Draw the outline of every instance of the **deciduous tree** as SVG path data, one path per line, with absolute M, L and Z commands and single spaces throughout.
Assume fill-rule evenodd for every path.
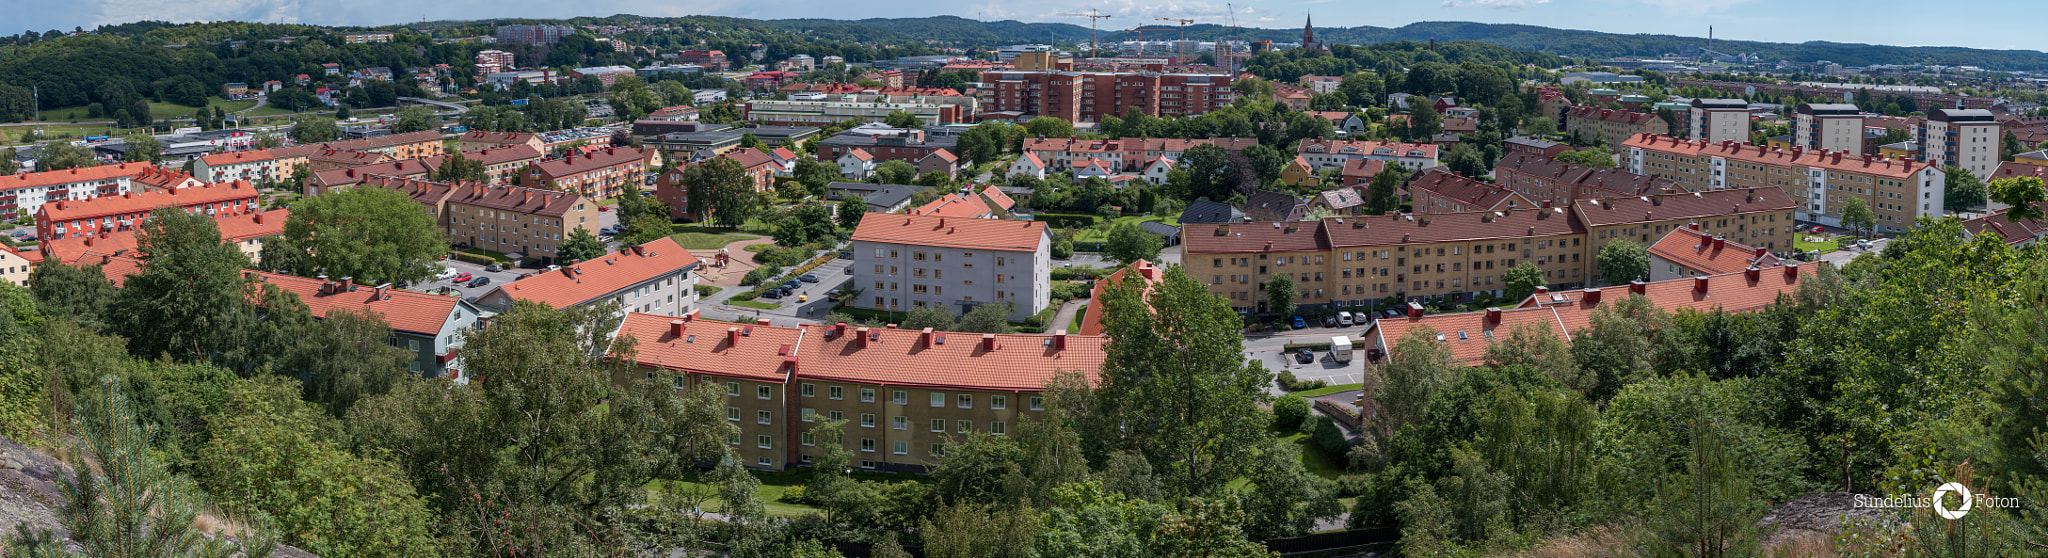
M 1163 243 L 1161 237 L 1146 231 L 1136 221 L 1123 221 L 1112 227 L 1103 248 L 1105 256 L 1121 265 L 1128 265 L 1139 260 L 1158 261 Z
M 432 216 L 403 192 L 387 188 L 366 187 L 339 190 L 299 201 L 285 224 L 284 237 L 308 255 L 301 263 L 311 266 L 289 271 L 306 277 L 321 272 L 335 279 L 349 277 L 362 284 L 413 282 L 428 279 L 438 270 L 438 259 L 448 251 L 446 239 Z
M 1867 233 L 1876 227 L 1876 216 L 1866 203 L 1860 198 L 1851 197 L 1843 206 L 1841 213 L 1841 222 L 1843 226 L 1857 231 Z
M 1616 239 L 1603 246 L 1596 256 L 1596 266 L 1601 278 L 1609 284 L 1618 284 L 1639 279 L 1647 280 L 1649 272 L 1649 260 L 1646 249 L 1641 245 L 1626 239 Z
M 2009 206 L 2006 215 L 2007 222 L 2017 222 L 2029 219 L 2042 219 L 2048 215 L 2044 215 L 2043 203 L 2048 201 L 2048 188 L 2039 177 L 2015 177 L 1994 180 L 1990 185 L 1990 198 Z
M 556 258 L 563 265 L 589 260 L 603 255 L 607 250 L 605 244 L 600 240 L 586 227 L 579 227 L 573 230 L 558 248 Z
M 81 260 L 75 265 L 52 261 L 37 266 L 30 275 L 28 292 L 32 293 L 39 305 L 42 314 L 49 316 L 62 316 L 95 330 L 103 330 L 108 326 L 106 312 L 116 296 L 116 290 L 101 270 L 101 265 Z
M 1265 297 L 1268 304 L 1267 311 L 1281 316 L 1283 320 L 1288 316 L 1292 315 L 1295 309 L 1297 292 L 1296 284 L 1289 273 L 1276 274 L 1263 285 Z
M 1536 288 L 1547 285 L 1543 270 L 1532 263 L 1526 262 L 1506 271 L 1503 275 L 1504 290 L 1507 300 L 1517 303 L 1532 294 Z
M 684 172 L 683 179 L 693 211 L 702 218 L 728 228 L 736 228 L 743 224 L 759 210 L 763 203 L 762 196 L 754 190 L 752 183 L 738 163 L 729 158 L 717 157 L 688 167 Z

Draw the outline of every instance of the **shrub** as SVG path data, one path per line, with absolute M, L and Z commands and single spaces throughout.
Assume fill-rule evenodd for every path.
M 723 290 L 721 287 L 700 284 L 693 287 L 695 294 L 701 298 L 712 296 Z
M 1085 228 L 1094 225 L 1097 219 L 1096 215 L 1070 214 L 1056 214 L 1042 213 L 1033 216 L 1033 220 L 1047 223 L 1047 226 L 1057 228 Z
M 1306 399 L 1296 396 L 1282 396 L 1275 401 L 1273 412 L 1276 427 L 1283 431 L 1293 430 L 1299 427 L 1307 417 L 1310 411 L 1310 405 Z
M 1282 370 L 1276 377 L 1276 384 L 1284 390 L 1291 392 L 1317 389 L 1328 386 L 1325 380 L 1299 380 L 1291 370 Z M 1291 351 L 1287 358 L 1293 358 Z
M 1067 300 L 1080 299 L 1089 297 L 1091 293 L 1087 285 L 1078 283 L 1058 283 L 1052 287 L 1050 296 L 1053 300 L 1063 302 Z
M 761 285 L 773 279 L 782 273 L 782 267 L 775 265 L 767 265 L 750 271 L 744 276 L 741 282 L 742 286 L 756 286 Z
M 1335 455 L 1347 455 L 1352 444 L 1347 438 L 1340 427 L 1329 416 L 1318 413 L 1311 413 L 1306 421 L 1306 427 L 1302 430 L 1328 453 Z

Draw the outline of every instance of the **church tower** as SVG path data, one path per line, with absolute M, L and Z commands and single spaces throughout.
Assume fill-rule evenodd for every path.
M 1305 21 L 1302 37 L 1302 48 L 1316 48 L 1317 44 L 1314 38 L 1312 19 L 1312 13 L 1310 13 Z

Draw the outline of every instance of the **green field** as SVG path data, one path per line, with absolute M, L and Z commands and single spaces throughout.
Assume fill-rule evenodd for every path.
M 822 512 L 819 508 L 807 505 L 790 503 L 781 500 L 790 488 L 803 486 L 809 482 L 813 470 L 808 468 L 784 472 L 750 472 L 761 482 L 755 494 L 764 502 L 767 513 L 773 516 L 790 517 Z M 717 485 L 700 482 L 702 474 L 693 472 L 678 480 L 670 481 L 655 481 L 647 485 L 647 489 L 672 493 L 683 492 L 705 497 L 702 510 L 712 512 L 722 511 L 722 504 L 717 496 Z M 914 475 L 854 471 L 849 476 L 856 480 L 890 483 L 901 482 L 919 482 Z
M 672 237 L 686 249 L 703 250 L 721 248 L 731 243 L 758 238 L 752 235 L 738 234 L 731 229 L 698 225 L 674 225 Z
M 737 306 L 767 310 L 779 309 L 781 305 L 777 304 L 743 300 L 728 300 L 726 304 Z
M 1802 252 L 1811 251 L 1817 251 L 1823 254 L 1839 250 L 1838 244 L 1832 240 L 1820 242 L 1808 242 L 1803 239 L 1795 242 L 1796 249 Z

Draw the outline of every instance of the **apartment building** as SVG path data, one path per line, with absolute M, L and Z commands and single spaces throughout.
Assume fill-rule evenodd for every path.
M 1982 109 L 1934 109 L 1929 111 L 1927 117 L 1917 135 L 1923 161 L 1939 167 L 1953 166 L 1963 168 L 1982 180 L 1988 180 L 2000 163 L 2002 131 L 1992 112 Z
M 140 188 L 132 185 L 132 179 L 157 168 L 148 163 L 138 162 L 0 176 L 0 216 L 13 217 L 34 214 L 47 202 L 121 194 L 125 194 Z
M 270 150 L 273 156 L 284 161 L 296 158 L 310 159 L 317 154 L 325 152 L 354 152 L 378 154 L 391 159 L 424 158 L 443 154 L 444 148 L 440 132 L 429 130 L 358 139 L 315 144 L 307 144 Z M 357 161 L 322 167 L 316 163 L 313 171 L 372 163 L 377 161 Z
M 558 159 L 546 160 L 530 164 L 520 171 L 528 178 L 540 181 L 562 191 L 571 192 L 594 199 L 606 199 L 619 196 L 626 184 L 642 185 L 654 151 L 643 151 L 629 147 L 608 147 Z
M 635 70 L 629 66 L 613 65 L 606 66 L 575 68 L 568 71 L 569 77 L 579 80 L 584 77 L 594 77 L 607 88 L 615 84 L 621 76 L 635 76 Z
M 924 125 L 971 123 L 979 103 L 976 98 L 963 95 L 941 96 L 907 96 L 859 93 L 838 94 L 808 92 L 791 94 L 785 99 L 757 99 L 740 105 L 740 118 L 765 124 L 788 126 L 822 126 L 846 121 L 863 122 L 883 122 L 891 113 L 902 112 L 916 116 Z
M 1524 154 L 1545 157 L 1555 157 L 1560 154 L 1571 149 L 1569 145 L 1559 142 L 1523 136 L 1514 136 L 1503 140 L 1503 146 L 1507 154 Z
M 190 174 L 176 170 L 153 167 L 146 169 L 141 173 L 134 176 L 130 179 L 131 187 L 138 191 L 146 191 L 165 190 L 204 185 L 206 183 L 198 180 Z
M 1663 135 L 1669 133 L 1669 123 L 1655 114 L 1608 109 L 1589 106 L 1576 106 L 1567 111 L 1564 126 L 1567 134 L 1574 134 L 1585 142 L 1601 141 L 1608 145 L 1617 145 L 1628 137 L 1644 133 Z
M 669 236 L 640 245 L 623 248 L 592 260 L 572 263 L 559 269 L 540 273 L 499 286 L 477 299 L 479 305 L 500 311 L 511 308 L 514 301 L 538 302 L 559 309 L 616 302 L 622 312 L 650 312 L 674 315 L 690 313 L 695 308 L 698 261 Z
M 1518 193 L 1531 202 L 1559 206 L 1581 199 L 1637 195 L 1662 192 L 1666 189 L 1680 189 L 1676 181 L 1664 177 L 1632 173 L 1625 170 L 1582 166 L 1544 156 L 1512 151 L 1496 162 L 1495 181 L 1500 187 Z
M 1746 142 L 1750 139 L 1751 117 L 1748 104 L 1744 99 L 1693 99 L 1687 115 L 1686 124 L 1690 138 L 1701 141 L 1714 142 L 1730 141 Z
M 1098 161 L 1113 171 L 1135 172 L 1143 170 L 1153 161 L 1162 157 L 1176 161 L 1180 160 L 1187 149 L 1200 145 L 1214 145 L 1223 149 L 1226 154 L 1236 156 L 1245 148 L 1258 143 L 1256 138 L 1217 137 L 1196 139 L 1136 138 L 1115 139 L 1028 138 L 1023 141 L 1022 150 L 1047 170 L 1066 170 L 1086 161 Z M 1030 173 L 1035 169 L 1025 168 L 1023 172 Z
M 315 174 L 325 171 L 372 165 L 402 159 L 392 157 L 384 153 L 351 151 L 327 148 L 323 148 L 303 155 L 308 170 Z
M 1765 247 L 1753 247 L 1718 236 L 1701 232 L 1696 223 L 1673 230 L 1646 248 L 1650 261 L 1649 277 L 1645 279 L 1652 282 L 1701 276 L 1711 276 L 1742 272 L 1752 267 L 1765 268 L 1781 266 L 1784 262 Z
M 1414 175 L 1406 184 L 1414 213 L 1458 213 L 1478 211 L 1496 211 L 1536 207 L 1537 203 L 1515 191 L 1439 169 L 1435 169 Z
M 532 147 L 537 151 L 545 150 L 545 143 L 539 134 L 527 132 L 497 132 L 474 130 L 459 136 L 456 140 L 456 151 L 468 152 L 524 146 Z
M 711 321 L 692 314 L 675 316 L 635 313 L 627 315 L 618 335 L 636 340 L 638 369 L 619 381 L 658 381 L 680 386 L 710 385 L 725 392 L 726 418 L 740 430 L 729 440 L 748 467 L 778 471 L 815 460 L 824 453 L 812 429 L 830 421 L 845 421 L 843 444 L 863 470 L 922 472 L 946 452 L 945 443 L 967 434 L 1011 435 L 1026 418 L 1038 416 L 1044 409 L 1043 386 L 1059 372 L 1078 372 L 1093 380 L 1106 356 L 1103 337 L 1057 334 L 1050 336 L 977 334 L 828 325 L 791 327 Z
M 693 64 L 714 71 L 723 71 L 730 68 L 727 55 L 720 50 L 690 50 L 678 53 L 674 61 L 679 64 Z
M 1147 115 L 1164 116 L 1203 114 L 1230 105 L 1235 98 L 1230 75 L 1141 72 L 1010 71 L 983 72 L 982 109 L 988 112 L 1016 112 L 1024 115 L 1057 117 L 1071 122 L 1094 121 L 1106 116 L 1122 116 L 1129 108 L 1136 108 Z
M 203 155 L 193 165 L 194 176 L 199 180 L 208 183 L 235 181 L 260 182 L 266 180 L 279 180 L 289 177 L 289 173 L 281 172 L 276 157 L 265 149 Z
M 1050 294 L 1050 236 L 1044 222 L 869 213 L 852 235 L 853 286 L 863 290 L 858 307 L 904 313 L 913 308 L 937 305 L 962 314 L 977 305 L 993 303 L 1012 304 L 1010 319 L 1018 322 L 1046 308 Z
M 306 278 L 256 271 L 244 271 L 246 277 L 296 294 L 316 319 L 322 319 L 332 311 L 377 312 L 391 328 L 390 345 L 413 352 L 416 356 L 409 364 L 410 372 L 432 378 L 445 376 L 460 381 L 467 381 L 459 355 L 464 330 L 483 327 L 482 312 L 477 306 L 458 297 L 425 294 L 384 285 L 376 286 L 356 284 L 349 279 Z
M 561 38 L 575 34 L 575 28 L 565 25 L 537 25 L 515 24 L 499 26 L 496 31 L 499 42 L 511 44 L 550 44 L 558 42 Z
M 160 191 L 131 192 L 85 199 L 56 201 L 42 206 L 36 215 L 36 228 L 39 239 L 54 239 L 86 236 L 102 232 L 129 230 L 139 227 L 152 211 L 162 208 L 173 207 L 219 219 L 258 210 L 256 189 L 250 183 L 238 181 L 186 188 Z
M 899 160 L 913 164 L 939 150 L 953 151 L 957 148 L 958 136 L 944 135 L 928 135 L 925 130 L 894 128 L 878 124 L 870 124 L 851 129 L 821 140 L 818 146 L 817 155 L 820 160 L 836 161 L 857 150 L 865 152 L 877 164 L 884 161 Z
M 31 260 L 16 248 L 5 243 L 0 243 L 0 282 L 25 287 L 29 286 L 29 278 L 38 262 Z
M 387 176 L 370 176 L 361 184 L 366 187 L 381 187 L 405 193 L 431 215 L 448 236 L 450 243 L 458 246 L 477 247 L 503 253 L 516 253 L 553 264 L 560 242 L 577 228 L 599 229 L 599 205 L 585 197 L 570 193 L 513 186 L 498 186 L 475 183 L 457 184 Z
M 519 170 L 531 164 L 540 162 L 544 154 L 540 149 L 521 144 L 512 147 L 490 148 L 431 157 L 418 160 L 430 173 L 437 173 L 450 157 L 459 156 L 476 161 L 484 167 L 485 182 L 492 184 L 505 184 L 513 180 Z
M 1361 345 L 1368 360 L 1376 362 L 1389 356 L 1399 343 L 1419 330 L 1428 332 L 1451 353 L 1452 359 L 1462 366 L 1482 366 L 1488 346 L 1524 324 L 1533 324 L 1566 341 L 1592 324 L 1591 316 L 1605 304 L 1612 304 L 1639 296 L 1668 313 L 1688 308 L 1702 311 L 1747 312 L 1764 309 L 1774 304 L 1780 294 L 1793 292 L 1816 273 L 1815 268 L 1794 263 L 1770 270 L 1751 269 L 1725 274 L 1579 290 L 1553 291 L 1543 288 L 1514 307 L 1496 307 L 1481 311 L 1431 315 L 1419 304 L 1410 304 L 1406 316 L 1376 320 L 1367 326 Z
M 492 49 L 488 49 L 478 52 L 474 58 L 476 69 L 475 75 L 484 76 L 505 71 L 514 68 L 514 55 L 509 52 Z
M 1647 247 L 1674 229 L 1690 227 L 1699 232 L 1776 252 L 1793 251 L 1798 227 L 1794 219 L 1795 200 L 1776 188 L 1749 188 L 1744 189 L 1581 200 L 1570 208 L 1586 237 L 1586 256 L 1588 260 L 1609 242 L 1622 238 Z M 1598 267 L 1588 265 L 1587 275 L 1597 277 Z
M 1318 171 L 1329 169 L 1343 169 L 1351 160 L 1373 160 L 1401 166 L 1412 172 L 1432 168 L 1438 166 L 1439 147 L 1433 144 L 1372 141 L 1366 140 L 1325 140 L 1309 138 L 1299 141 L 1295 152 L 1307 162 L 1315 165 Z
M 1795 144 L 1810 150 L 1823 150 L 1845 152 L 1853 156 L 1860 156 L 1869 152 L 1864 149 L 1864 120 L 1860 109 L 1853 104 L 1841 103 L 1823 104 L 1805 103 L 1796 106 L 1793 127 Z
M 387 43 L 392 41 L 394 37 L 393 32 L 383 31 L 360 31 L 356 32 L 346 32 L 342 33 L 345 44 L 375 43 Z
M 1853 157 L 1835 151 L 1808 151 L 1798 145 L 1789 150 L 1729 142 L 1716 144 L 1642 135 L 1623 144 L 1624 165 L 1634 172 L 1671 177 L 1687 190 L 1754 189 L 1778 190 L 1798 202 L 1797 219 L 1839 226 L 1841 211 L 1850 198 L 1860 198 L 1877 216 L 1878 230 L 1890 232 L 1909 230 L 1918 217 L 1943 215 L 1944 176 L 1937 166 L 1901 158 L 1885 158 L 1868 155 Z
M 42 237 L 38 240 L 39 250 L 27 253 L 30 260 L 35 262 L 54 261 L 73 263 L 90 253 L 108 254 L 119 256 L 135 256 L 139 241 L 137 235 L 139 223 L 124 227 L 102 228 L 78 235 L 68 234 L 58 238 Z M 291 212 L 285 208 L 263 212 L 232 213 L 216 219 L 216 225 L 224 243 L 236 245 L 251 261 L 259 261 L 263 243 L 268 239 L 282 233 Z

